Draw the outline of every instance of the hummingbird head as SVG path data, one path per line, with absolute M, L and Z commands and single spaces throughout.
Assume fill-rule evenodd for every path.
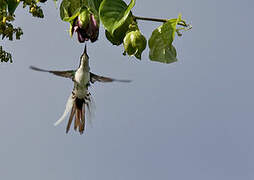
M 84 50 L 84 51 L 82 55 L 81 54 L 80 62 L 80 66 L 85 67 L 83 68 L 89 67 L 89 57 L 87 53 L 87 49 L 86 44 Z

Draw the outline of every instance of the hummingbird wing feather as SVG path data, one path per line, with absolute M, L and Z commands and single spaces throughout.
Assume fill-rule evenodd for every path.
M 121 80 L 115 79 L 108 77 L 100 76 L 90 72 L 90 79 L 91 83 L 93 83 L 97 81 L 100 82 L 131 82 L 131 80 Z
M 31 69 L 37 71 L 44 72 L 48 72 L 58 76 L 69 78 L 73 79 L 72 78 L 74 77 L 75 71 L 71 70 L 65 71 L 54 71 L 41 69 L 33 66 L 30 66 Z
M 55 126 L 59 125 L 65 118 L 71 110 L 73 106 L 74 102 L 74 100 L 72 96 L 72 93 L 68 99 L 67 104 L 66 102 L 66 107 L 64 112 L 60 119 L 54 123 Z

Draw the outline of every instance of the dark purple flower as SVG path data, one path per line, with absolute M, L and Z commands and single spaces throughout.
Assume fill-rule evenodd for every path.
M 95 42 L 98 38 L 99 34 L 99 25 L 96 20 L 93 14 L 89 14 L 88 18 L 86 19 L 85 17 L 85 21 L 90 21 L 88 22 L 82 22 L 82 18 L 80 18 L 80 14 L 74 21 L 72 27 L 72 33 L 75 32 L 77 32 L 78 39 L 80 43 L 91 40 L 91 42 Z

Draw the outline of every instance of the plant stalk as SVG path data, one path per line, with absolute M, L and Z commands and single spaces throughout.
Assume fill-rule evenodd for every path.
M 135 21 L 138 20 L 150 21 L 159 22 L 165 23 L 165 22 L 169 21 L 169 19 L 165 19 L 155 18 L 149 18 L 145 17 L 133 16 Z M 192 28 L 191 25 L 185 23 L 185 21 L 181 20 L 179 23 L 178 21 L 178 25 L 185 27 L 189 27 L 190 30 Z
M 135 16 L 134 16 L 134 20 L 142 20 L 149 21 L 162 22 L 164 23 L 168 21 L 167 19 L 152 18 L 143 17 Z

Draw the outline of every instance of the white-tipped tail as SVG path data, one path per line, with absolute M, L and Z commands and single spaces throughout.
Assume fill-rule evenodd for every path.
M 66 102 L 66 107 L 64 112 L 60 119 L 54 123 L 54 126 L 56 126 L 60 124 L 66 117 L 71 110 L 74 103 L 74 98 L 73 100 L 72 93 L 68 99 L 67 104 Z

